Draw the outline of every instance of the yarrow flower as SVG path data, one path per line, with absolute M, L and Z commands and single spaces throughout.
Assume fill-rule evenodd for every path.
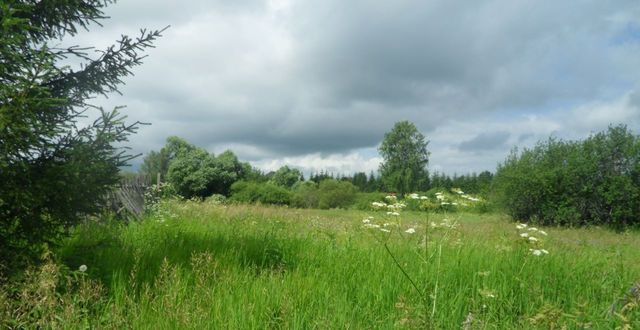
M 544 254 L 549 254 L 549 252 L 547 250 L 543 249 L 529 249 L 534 256 L 542 256 Z
M 86 272 L 87 270 L 87 266 L 83 264 L 84 265 L 79 266 L 79 271 L 82 272 Z
M 527 224 L 521 224 L 523 223 L 516 225 L 516 228 L 519 229 L 523 229 L 527 227 Z
M 406 230 L 405 233 L 412 234 L 413 234 L 417 231 L 413 228 L 410 228 Z
M 547 236 L 547 233 L 545 231 L 541 230 L 539 230 L 539 233 L 545 236 Z
M 535 237 L 532 236 L 528 238 L 530 241 L 535 242 L 539 240 Z
M 397 216 L 401 215 L 397 212 L 387 212 L 387 215 Z
M 390 231 L 390 230 L 382 228 L 380 230 L 384 232 L 389 233 Z
M 526 238 L 529 237 L 529 234 L 525 232 L 526 233 L 522 233 L 521 232 L 520 237 Z

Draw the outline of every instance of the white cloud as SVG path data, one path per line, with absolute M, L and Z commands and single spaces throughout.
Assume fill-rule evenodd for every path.
M 410 120 L 431 140 L 431 169 L 459 173 L 495 169 L 496 162 L 502 160 L 512 145 L 528 146 L 553 134 L 562 138 L 582 138 L 611 124 L 624 123 L 640 130 L 639 101 L 634 91 L 640 90 L 640 4 L 634 1 L 604 2 L 595 0 L 556 2 L 498 0 L 460 4 L 453 2 L 408 0 L 391 2 L 270 0 L 216 1 L 195 0 L 185 3 L 163 0 L 140 0 L 114 3 L 106 12 L 113 18 L 104 22 L 105 28 L 94 27 L 68 43 L 104 47 L 124 33 L 135 34 L 139 27 L 159 28 L 172 24 L 141 67 L 133 68 L 136 76 L 125 79 L 124 94 L 102 102 L 107 106 L 127 104 L 129 118 L 153 123 L 130 140 L 135 153 L 159 148 L 169 135 L 177 135 L 217 153 L 229 147 L 242 158 L 270 170 L 286 163 L 310 170 L 327 170 L 345 173 L 376 170 L 380 159 L 362 150 L 376 146 L 395 121 Z M 496 131 L 505 141 L 480 150 L 460 150 L 461 142 L 496 142 Z
M 336 175 L 342 174 L 349 175 L 358 172 L 364 172 L 368 174 L 372 171 L 376 172 L 383 158 L 378 157 L 370 157 L 364 156 L 360 151 L 355 151 L 345 154 L 332 154 L 323 156 L 319 153 L 308 154 L 306 155 L 273 159 L 266 159 L 252 163 L 253 165 L 267 172 L 276 170 L 282 166 L 286 165 L 300 169 L 305 174 L 316 173 L 322 171 L 334 173 Z

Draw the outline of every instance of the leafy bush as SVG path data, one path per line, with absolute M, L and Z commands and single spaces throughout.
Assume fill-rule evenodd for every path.
M 373 210 L 372 203 L 374 202 L 378 202 L 385 199 L 383 198 L 387 195 L 385 193 L 377 192 L 373 192 L 369 193 L 357 193 L 354 200 L 353 208 L 359 210 Z
M 223 195 L 219 194 L 213 194 L 205 199 L 205 202 L 210 204 L 217 205 L 222 205 L 226 203 L 227 202 L 227 198 Z
M 640 143 L 640 137 L 634 135 L 624 126 L 617 126 L 591 136 L 583 141 L 562 141 L 551 138 L 547 141 L 538 143 L 533 149 L 525 149 L 522 153 L 513 152 L 498 168 L 494 184 L 495 197 L 513 218 L 524 221 L 531 221 L 547 224 L 569 225 L 606 224 L 614 226 L 623 226 L 640 223 Z
M 192 147 L 194 148 L 178 154 L 171 161 L 168 170 L 167 177 L 168 181 L 173 185 L 178 193 L 185 198 L 200 197 L 206 197 L 215 193 L 220 194 L 228 194 L 231 185 L 245 175 L 245 169 L 234 154 L 230 151 L 225 151 L 216 157 L 205 150 L 201 148 Z
M 319 194 L 318 207 L 322 209 L 337 208 L 346 208 L 352 205 L 356 197 L 357 189 L 354 185 L 347 181 L 339 181 L 331 179 L 320 182 L 318 193 Z
M 318 208 L 319 204 L 319 199 L 318 184 L 312 181 L 298 181 L 292 188 L 293 193 L 292 198 L 291 205 L 295 207 L 302 208 Z
M 266 204 L 289 205 L 291 202 L 291 192 L 285 188 L 269 183 L 260 183 L 249 181 L 238 181 L 231 186 L 231 195 L 230 200 L 232 201 L 246 203 L 255 203 L 257 202 Z
M 269 183 L 265 183 L 260 186 L 260 191 L 259 195 L 260 197 L 259 201 L 265 204 L 288 205 L 291 203 L 291 197 L 292 193 L 285 188 Z

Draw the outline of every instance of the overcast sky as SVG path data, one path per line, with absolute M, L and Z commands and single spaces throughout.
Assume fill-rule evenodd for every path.
M 288 163 L 307 172 L 323 169 L 339 173 L 376 170 L 381 160 L 376 150 L 384 134 L 399 120 L 410 120 L 429 139 L 430 169 L 452 174 L 495 169 L 514 146 L 525 147 L 551 135 L 567 139 L 583 138 L 612 124 L 624 123 L 640 134 L 640 1 L 464 1 L 396 0 L 392 1 L 200 0 L 129 0 L 111 5 L 105 12 L 112 18 L 67 42 L 104 48 L 123 34 L 136 35 L 140 27 L 156 29 L 171 25 L 146 59 L 121 89 L 123 95 L 95 101 L 106 107 L 126 104 L 129 119 L 151 122 L 129 141 L 135 152 L 143 153 L 161 148 L 168 136 L 177 135 L 216 154 L 231 148 L 239 158 L 267 171 Z

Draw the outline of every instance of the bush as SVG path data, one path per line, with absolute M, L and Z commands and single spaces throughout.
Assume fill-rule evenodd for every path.
M 295 207 L 302 208 L 318 208 L 319 204 L 319 197 L 318 184 L 312 181 L 299 181 L 294 185 L 292 189 L 293 193 L 292 198 L 291 205 Z
M 340 181 L 329 179 L 320 182 L 318 193 L 319 194 L 318 207 L 322 209 L 337 208 L 346 208 L 352 205 L 355 199 L 357 191 L 357 188 L 347 181 Z
M 494 185 L 494 193 L 497 200 L 513 218 L 524 221 L 531 221 L 543 224 L 572 225 L 605 224 L 617 227 L 640 223 L 640 143 L 640 137 L 632 135 L 625 126 L 617 126 L 591 136 L 583 141 L 561 141 L 554 139 L 539 143 L 532 149 L 525 149 L 522 153 L 513 152 L 498 168 Z
M 385 193 L 377 192 L 371 192 L 369 193 L 357 193 L 354 199 L 353 208 L 359 210 L 373 210 L 372 203 L 375 202 L 379 202 L 383 200 L 386 195 Z
M 271 183 L 260 183 L 249 181 L 238 181 L 231 186 L 231 201 L 246 203 L 255 203 L 257 202 L 266 204 L 287 205 L 291 204 L 291 192 L 283 187 L 280 187 Z
M 291 197 L 292 193 L 285 188 L 269 183 L 265 183 L 260 186 L 259 195 L 259 202 L 266 204 L 285 205 L 289 205 L 291 202 Z
M 223 195 L 219 194 L 213 194 L 205 199 L 205 202 L 209 204 L 216 205 L 223 205 L 227 202 L 227 198 Z

